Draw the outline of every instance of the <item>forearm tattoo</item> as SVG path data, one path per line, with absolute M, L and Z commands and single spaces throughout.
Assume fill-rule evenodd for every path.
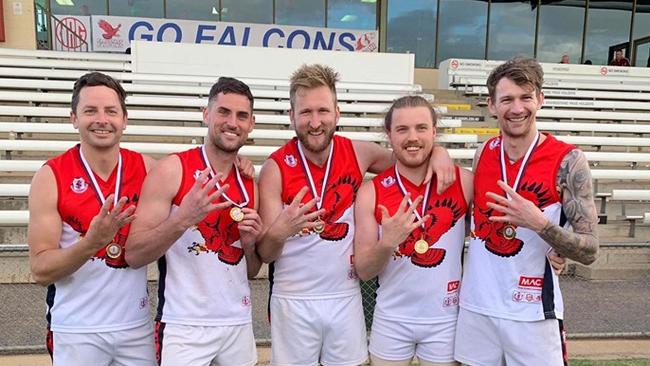
M 557 225 L 548 223 L 540 233 L 540 237 L 544 240 L 560 254 L 568 258 L 584 264 L 590 264 L 596 261 L 599 243 L 596 226 L 598 221 L 597 212 L 593 197 L 591 175 L 587 159 L 582 151 L 575 149 L 566 155 L 561 163 L 557 178 L 558 189 L 561 193 L 563 210 L 573 230 L 569 231 Z

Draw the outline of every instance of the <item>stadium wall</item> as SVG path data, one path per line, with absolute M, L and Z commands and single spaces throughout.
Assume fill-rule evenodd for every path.
M 5 41 L 0 43 L 0 48 L 36 49 L 35 19 L 34 6 L 33 1 L 21 0 L 3 0 L 4 16 L 4 21 Z

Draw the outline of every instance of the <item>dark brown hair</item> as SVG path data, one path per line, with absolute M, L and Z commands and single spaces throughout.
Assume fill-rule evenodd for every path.
M 227 94 L 232 93 L 244 96 L 249 100 L 250 104 L 251 110 L 253 110 L 254 102 L 254 98 L 248 85 L 241 81 L 237 79 L 230 77 L 220 77 L 217 81 L 211 88 L 209 95 L 209 103 L 212 103 L 216 98 L 219 93 Z
M 494 102 L 496 91 L 496 86 L 501 79 L 506 78 L 512 81 L 517 85 L 521 87 L 526 86 L 532 87 L 537 95 L 542 91 L 543 79 L 544 74 L 541 65 L 534 58 L 522 57 L 514 57 L 492 70 L 487 80 L 487 85 L 490 97 Z
M 76 110 L 79 102 L 79 96 L 81 91 L 84 87 L 101 86 L 105 86 L 115 91 L 119 99 L 122 110 L 125 116 L 127 115 L 127 111 L 125 101 L 126 97 L 126 93 L 119 82 L 110 76 L 99 72 L 90 72 L 80 77 L 74 84 L 71 103 L 72 112 L 76 114 Z

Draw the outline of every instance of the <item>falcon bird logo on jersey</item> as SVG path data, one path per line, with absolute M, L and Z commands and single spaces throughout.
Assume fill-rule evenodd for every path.
M 336 222 L 342 217 L 344 213 L 353 203 L 356 197 L 356 194 L 360 186 L 361 182 L 350 175 L 345 175 L 332 182 L 326 189 L 326 193 L 321 207 L 327 211 L 320 217 L 324 224 L 324 228 L 323 232 L 319 234 L 321 239 L 329 241 L 338 241 L 343 239 L 348 235 L 349 229 L 349 224 L 342 222 Z M 288 197 L 290 203 L 295 197 Z
M 210 214 L 194 228 L 199 232 L 204 240 L 203 243 L 194 242 L 188 248 L 188 252 L 197 255 L 210 252 L 215 253 L 220 261 L 229 265 L 238 265 L 244 255 L 244 249 L 231 245 L 239 239 L 237 223 L 228 217 L 228 210 L 221 210 Z
M 106 252 L 106 247 L 102 248 L 94 254 L 91 260 L 103 260 L 108 267 L 120 269 L 129 267 L 125 260 L 125 253 L 124 248 L 127 237 L 128 227 L 122 227 L 114 237 L 113 242 L 119 244 L 122 249 L 120 255 L 115 258 L 108 256 Z M 79 233 L 79 239 L 83 238 L 87 233 L 88 228 L 83 228 L 81 221 L 76 217 L 70 216 L 65 218 L 64 222 L 66 222 L 75 232 Z
M 508 239 L 504 232 L 508 223 L 494 222 L 489 221 L 489 216 L 497 216 L 501 214 L 497 211 L 486 207 L 480 207 L 476 203 L 474 208 L 475 226 L 472 236 L 477 237 L 484 241 L 486 249 L 493 254 L 503 257 L 512 257 L 518 254 L 523 247 L 524 242 L 517 238 Z M 552 199 L 550 190 L 543 187 L 543 183 L 526 182 L 521 185 L 517 192 L 524 198 L 536 204 L 538 208 L 543 209 Z
M 435 243 L 447 232 L 464 216 L 463 209 L 451 198 L 438 199 L 427 207 L 426 213 L 431 216 L 430 220 L 426 221 L 424 231 L 426 235 L 422 236 L 422 228 L 420 227 L 412 232 L 403 243 L 400 244 L 396 256 L 405 256 L 410 257 L 411 261 L 414 265 L 427 268 L 436 267 L 442 263 L 446 255 L 446 250 L 442 248 L 436 248 Z M 415 242 L 421 239 L 426 240 L 430 247 L 425 253 L 419 253 L 415 251 Z

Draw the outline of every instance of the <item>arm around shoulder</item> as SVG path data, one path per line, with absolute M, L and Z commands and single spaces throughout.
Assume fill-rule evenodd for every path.
M 394 160 L 393 155 L 391 151 L 373 142 L 352 140 L 361 173 L 364 174 L 367 172 L 374 173 L 379 173 L 389 168 L 393 164 Z

